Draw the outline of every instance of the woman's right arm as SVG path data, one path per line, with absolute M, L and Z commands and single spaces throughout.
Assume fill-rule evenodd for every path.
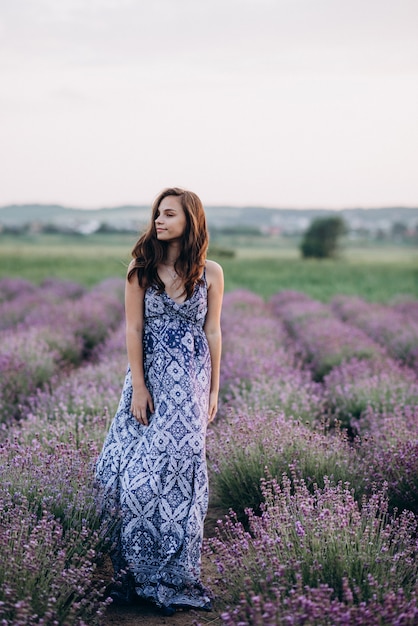
M 128 359 L 131 371 L 133 392 L 131 406 L 131 411 L 137 421 L 144 425 L 148 425 L 148 411 L 154 413 L 153 400 L 145 384 L 144 367 L 143 342 L 144 318 L 144 300 L 145 290 L 139 284 L 135 274 L 130 281 L 126 280 L 125 291 L 126 340 Z M 128 271 L 132 268 L 130 264 Z

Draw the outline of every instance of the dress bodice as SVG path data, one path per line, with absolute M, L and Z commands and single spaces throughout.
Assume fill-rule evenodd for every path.
M 162 321 L 167 322 L 171 320 L 179 323 L 183 322 L 196 325 L 196 327 L 202 328 L 205 321 L 207 310 L 207 285 L 204 276 L 202 282 L 196 284 L 192 296 L 181 303 L 175 301 L 164 291 L 160 294 L 155 286 L 147 287 L 145 294 L 145 324 L 154 324 Z

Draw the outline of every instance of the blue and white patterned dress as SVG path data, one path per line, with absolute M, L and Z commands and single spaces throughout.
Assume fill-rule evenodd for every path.
M 208 483 L 205 453 L 205 444 L 211 372 L 209 348 L 203 327 L 207 311 L 207 285 L 205 275 L 201 284 L 197 284 L 191 297 L 183 303 L 176 303 L 164 291 L 160 294 L 152 286 L 145 291 L 144 330 L 143 338 L 145 381 L 153 399 L 155 412 L 149 418 L 149 426 L 140 425 L 131 414 L 132 382 L 129 366 L 126 376 L 120 402 L 96 466 L 96 476 L 103 489 L 105 508 L 108 512 L 120 511 L 121 521 L 116 533 L 113 560 L 116 571 L 127 569 L 137 596 L 155 602 L 159 607 L 175 606 L 209 608 L 209 598 L 200 581 L 201 551 L 204 521 L 208 504 Z

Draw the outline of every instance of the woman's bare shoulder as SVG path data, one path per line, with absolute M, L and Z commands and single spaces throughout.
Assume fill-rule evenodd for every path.
M 216 284 L 223 284 L 223 270 L 221 266 L 217 262 L 210 260 L 206 260 L 206 273 L 207 281 L 209 285 Z
M 220 264 L 212 260 L 206 260 L 206 270 L 212 273 L 216 274 L 223 274 L 223 270 Z
M 129 264 L 127 268 L 127 279 L 130 280 L 131 280 L 132 276 L 132 274 L 130 278 L 128 278 L 130 273 L 131 273 L 134 268 L 135 270 L 136 263 L 136 259 L 132 259 Z
M 143 292 L 144 290 L 139 283 L 136 272 L 132 274 L 131 273 L 135 268 L 136 264 L 136 260 L 132 259 L 128 266 L 127 270 L 126 279 L 126 289 L 132 291 L 139 292 Z

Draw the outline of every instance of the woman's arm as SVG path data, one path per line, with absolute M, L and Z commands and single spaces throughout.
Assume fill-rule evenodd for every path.
M 221 327 L 220 323 L 224 284 L 223 271 L 220 265 L 212 261 L 207 261 L 206 268 L 206 275 L 208 287 L 208 309 L 204 329 L 208 342 L 211 360 L 212 371 L 211 380 L 209 404 L 209 423 L 213 420 L 216 414 L 218 402 L 221 350 Z
M 133 392 L 131 406 L 131 411 L 137 421 L 144 425 L 148 425 L 148 409 L 152 414 L 154 410 L 152 398 L 145 384 L 143 356 L 144 303 L 145 290 L 138 283 L 136 275 L 134 275 L 130 281 L 126 280 L 125 291 L 126 340 L 128 359 L 130 366 L 132 377 Z M 128 272 L 132 267 L 134 262 L 128 267 Z

